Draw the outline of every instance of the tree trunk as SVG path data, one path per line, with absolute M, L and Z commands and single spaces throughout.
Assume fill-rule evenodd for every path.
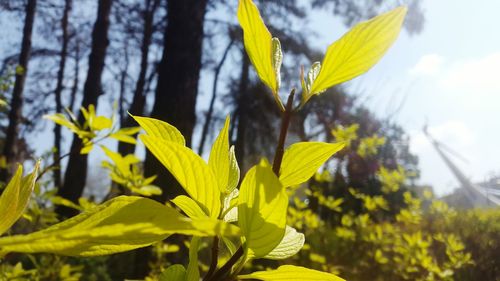
M 60 55 L 59 69 L 57 75 L 57 79 L 56 88 L 54 92 L 55 98 L 56 108 L 56 112 L 60 114 L 63 110 L 62 99 L 63 84 L 66 62 L 67 55 L 68 51 L 67 50 L 69 38 L 68 31 L 68 19 L 72 4 L 72 0 L 66 0 L 62 18 L 61 20 L 62 38 L 62 45 Z M 53 171 L 54 186 L 61 187 L 61 167 L 60 163 L 61 151 L 62 135 L 61 130 L 61 126 L 55 123 L 54 132 L 54 144 L 55 150 L 53 156 L 55 168 Z
M 156 10 L 159 5 L 160 0 L 147 0 L 146 5 L 146 9 L 144 15 L 144 22 L 143 37 L 141 47 L 141 58 L 140 69 L 134 92 L 132 103 L 129 109 L 129 112 L 134 115 L 143 115 L 146 98 L 144 90 L 146 82 L 146 78 L 148 67 L 148 60 L 150 47 L 153 33 L 154 15 Z M 135 145 L 122 142 L 118 142 L 118 152 L 123 155 L 132 154 L 135 152 Z M 123 117 L 123 122 L 120 126 L 124 128 L 135 126 L 137 125 L 133 119 L 127 113 Z
M 238 87 L 238 91 L 236 101 L 237 102 L 235 115 L 236 115 L 238 119 L 235 146 L 235 151 L 236 157 L 240 165 L 240 169 L 245 172 L 245 149 L 246 131 L 248 119 L 248 110 L 249 102 L 247 93 L 248 89 L 249 81 L 249 72 L 250 62 L 248 57 L 244 49 L 242 51 L 242 67 L 241 72 L 240 83 Z
M 90 104 L 94 104 L 97 108 L 98 97 L 102 93 L 101 86 L 101 78 L 104 67 L 106 54 L 106 50 L 109 44 L 108 35 L 109 23 L 110 25 L 109 17 L 112 4 L 112 0 L 100 0 L 98 6 L 97 17 L 92 34 L 92 42 L 87 78 L 84 85 L 83 98 L 81 106 L 87 108 Z M 70 152 L 70 156 L 68 163 L 62 188 L 58 190 L 58 195 L 71 201 L 76 203 L 78 199 L 82 194 L 86 182 L 87 170 L 87 155 L 83 155 L 79 153 L 82 146 L 82 140 L 74 134 Z M 61 206 L 57 208 L 58 215 L 67 216 L 71 216 L 75 214 L 75 210 Z M 80 123 L 84 123 L 84 117 L 80 112 L 78 119 Z
M 78 90 L 79 81 L 79 77 L 80 69 L 79 71 L 80 57 L 80 42 L 76 41 L 75 50 L 74 74 L 73 80 L 73 84 L 71 90 L 70 96 L 70 100 L 68 106 L 68 107 L 70 111 L 75 112 L 77 109 L 74 108 L 76 99 L 76 97 Z
M 159 67 L 159 74 L 155 97 L 155 101 L 151 115 L 153 117 L 167 122 L 177 127 L 186 139 L 186 143 L 190 147 L 192 135 L 196 120 L 195 108 L 198 89 L 198 83 L 201 66 L 202 44 L 204 35 L 203 24 L 208 0 L 168 0 L 167 5 L 167 12 L 168 16 L 167 25 L 164 36 L 164 48 L 162 58 Z M 158 176 L 155 183 L 164 189 L 160 200 L 170 199 L 179 194 L 183 193 L 182 189 L 160 163 L 151 154 L 147 152 L 145 164 L 145 171 L 148 176 L 154 174 Z
M 21 47 L 21 51 L 19 57 L 19 64 L 18 66 L 22 68 L 22 71 L 16 71 L 16 77 L 10 105 L 9 118 L 9 124 L 7 128 L 5 143 L 3 150 L 3 154 L 8 165 L 7 168 L 1 170 L 1 180 L 6 181 L 12 172 L 13 166 L 18 150 L 17 143 L 18 139 L 19 127 L 22 119 L 23 99 L 23 93 L 29 62 L 32 43 L 32 34 L 36 10 L 37 0 L 28 0 L 25 11 L 25 19 L 23 31 L 23 35 Z

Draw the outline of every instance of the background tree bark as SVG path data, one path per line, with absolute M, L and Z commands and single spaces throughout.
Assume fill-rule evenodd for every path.
M 60 58 L 59 67 L 57 75 L 57 82 L 56 87 L 54 92 L 56 107 L 56 112 L 60 113 L 63 111 L 62 98 L 62 92 L 64 88 L 63 84 L 66 62 L 68 51 L 68 43 L 69 39 L 68 28 L 68 19 L 72 4 L 72 0 L 65 0 L 65 4 L 63 14 L 61 21 L 62 38 Z M 55 150 L 53 154 L 53 160 L 56 167 L 53 172 L 54 186 L 59 187 L 61 186 L 61 167 L 60 163 L 61 151 L 62 136 L 61 132 L 62 126 L 55 124 L 54 131 L 54 146 Z
M 105 63 L 106 51 L 109 44 L 108 35 L 108 31 L 110 23 L 109 17 L 113 0 L 100 0 L 98 5 L 97 18 L 93 27 L 91 52 L 89 56 L 89 64 L 87 78 L 84 85 L 83 96 L 81 107 L 87 108 L 91 103 L 97 107 L 98 98 L 102 92 L 101 85 L 101 78 Z M 83 192 L 86 182 L 88 157 L 79 153 L 82 146 L 82 141 L 75 135 L 71 146 L 70 153 L 63 186 L 58 191 L 58 195 L 71 201 L 76 202 Z M 60 205 L 56 210 L 61 216 L 71 216 L 75 214 L 74 210 Z M 80 112 L 78 119 L 80 123 L 84 123 L 84 117 Z
M 140 69 L 137 81 L 136 82 L 132 103 L 129 109 L 129 112 L 134 115 L 143 115 L 146 99 L 145 92 L 146 78 L 148 70 L 148 57 L 154 29 L 153 25 L 155 12 L 160 3 L 160 0 L 146 0 L 146 8 L 144 11 L 144 23 L 143 36 L 141 44 L 141 56 Z M 123 155 L 132 154 L 135 150 L 136 145 L 123 142 L 119 142 L 118 147 L 118 152 Z M 127 127 L 138 126 L 135 122 L 127 113 L 120 117 L 123 118 L 123 123 L 120 125 L 125 128 Z
M 204 18 L 207 6 L 207 0 L 169 0 L 167 4 L 167 12 L 168 16 L 167 25 L 164 36 L 164 48 L 159 68 L 159 74 L 155 97 L 155 101 L 152 112 L 151 117 L 163 120 L 177 127 L 186 139 L 186 144 L 190 146 L 196 119 L 195 107 L 198 90 L 198 83 L 202 62 L 202 47 L 204 32 Z M 162 200 L 169 199 L 184 192 L 167 171 L 151 154 L 147 152 L 145 164 L 145 171 L 147 175 L 157 174 L 156 184 L 163 188 Z
M 32 34 L 36 10 L 37 0 L 29 0 L 25 8 L 25 21 L 23 31 L 23 35 L 18 67 L 22 68 L 22 71 L 16 71 L 15 83 L 10 104 L 9 119 L 9 124 L 7 128 L 5 143 L 3 150 L 3 155 L 4 155 L 9 166 L 5 169 L 2 169 L 0 177 L 2 181 L 6 181 L 11 174 L 14 162 L 18 151 L 16 143 L 18 142 L 19 127 L 22 120 L 23 100 L 23 91 L 28 70 L 28 66 L 32 44 Z

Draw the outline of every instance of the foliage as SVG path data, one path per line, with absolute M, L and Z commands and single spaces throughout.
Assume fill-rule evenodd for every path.
M 250 0 L 240 0 L 237 16 L 243 29 L 245 48 L 260 79 L 270 88 L 283 117 L 280 138 L 272 164 L 265 158 L 248 170 L 240 182 L 240 171 L 233 148 L 229 142 L 229 116 L 212 147 L 208 162 L 186 146 L 185 138 L 174 126 L 156 119 L 133 116 L 145 133 L 139 136 L 146 147 L 169 171 L 186 192 L 165 204 L 143 197 L 158 194 L 159 188 L 151 185 L 154 177 L 144 177 L 140 171 L 139 160 L 132 155 L 123 156 L 103 146 L 103 152 L 112 160 L 103 162 L 114 182 L 141 196 L 118 196 L 100 204 L 75 204 L 56 197 L 54 203 L 70 205 L 84 212 L 74 217 L 31 233 L 0 237 L 0 257 L 12 252 L 32 254 L 43 253 L 80 257 L 109 255 L 155 244 L 160 255 L 166 251 L 160 242 L 172 234 L 193 236 L 189 244 L 188 265 L 174 264 L 158 272 L 160 280 L 213 280 L 257 279 L 262 280 L 343 280 L 335 274 L 362 279 L 374 263 L 385 279 L 401 278 L 411 280 L 448 279 L 471 260 L 458 236 L 444 232 L 420 231 L 418 225 L 423 224 L 421 202 L 408 192 L 404 192 L 405 208 L 393 210 L 397 214 L 392 222 L 384 215 L 390 208 L 386 196 L 399 191 L 406 172 L 401 168 L 389 170 L 380 167 L 379 179 L 383 184 L 383 194 L 373 195 L 349 188 L 350 200 L 357 200 L 361 208 L 359 212 L 344 211 L 345 198 L 336 198 L 312 188 L 300 194 L 300 186 L 314 176 L 317 183 L 332 181 L 332 177 L 326 172 L 315 176 L 315 172 L 336 153 L 346 146 L 353 150 L 352 141 L 358 141 L 356 152 L 362 158 L 374 157 L 386 140 L 375 134 L 358 140 L 356 124 L 346 129 L 338 128 L 332 132 L 340 141 L 335 143 L 317 142 L 300 142 L 290 145 L 285 151 L 284 146 L 290 115 L 303 107 L 314 96 L 366 72 L 382 57 L 398 36 L 406 11 L 406 7 L 400 7 L 355 26 L 340 39 L 328 47 L 322 63 L 315 62 L 308 73 L 301 76 L 302 94 L 300 105 L 294 109 L 292 90 L 287 103 L 282 103 L 280 95 L 282 54 L 280 41 L 272 36 L 265 25 L 255 4 Z M 80 154 L 88 154 L 102 139 L 111 138 L 133 144 L 139 128 L 115 129 L 112 118 L 98 116 L 93 105 L 81 109 L 82 120 L 78 120 L 69 110 L 67 116 L 59 113 L 45 117 L 69 129 L 84 142 Z M 0 232 L 7 230 L 21 217 L 34 187 L 38 168 L 37 164 L 33 173 L 23 178 L 20 168 L 4 191 L 0 200 L 1 219 Z M 276 269 L 239 274 L 259 259 L 281 260 L 300 259 L 307 254 L 311 269 L 293 265 L 282 265 Z M 304 194 L 335 214 L 340 225 L 326 221 L 303 201 Z M 18 263 L 6 269 L 6 277 L 32 274 Z M 62 279 L 78 278 L 80 269 L 63 263 L 61 271 L 67 273 Z M 200 262 L 202 250 L 208 246 L 211 240 L 212 253 L 209 267 Z M 448 210 L 437 202 L 434 210 Z M 326 247 L 312 249 L 311 244 L 321 245 L 320 240 Z M 441 245 L 441 251 L 431 249 L 436 244 Z M 351 252 L 351 258 L 341 254 Z M 362 249 L 354 254 L 351 249 Z M 229 254 L 219 255 L 220 250 Z

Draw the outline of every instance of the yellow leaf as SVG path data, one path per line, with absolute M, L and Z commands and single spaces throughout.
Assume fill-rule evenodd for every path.
M 0 238 L 0 252 L 17 252 L 30 253 L 43 252 L 74 256 L 93 256 L 104 255 L 126 251 L 147 246 L 164 239 L 171 234 L 175 233 L 200 236 L 229 235 L 238 235 L 240 231 L 237 227 L 209 218 L 197 220 L 188 219 L 174 209 L 147 198 L 132 196 L 120 196 L 93 208 L 81 214 L 41 231 L 25 235 L 20 235 Z
M 366 72 L 379 61 L 397 38 L 407 11 L 407 7 L 399 7 L 389 12 L 385 13 L 365 22 L 360 23 L 355 26 L 341 38 L 328 47 L 326 54 L 323 60 L 319 74 L 313 83 L 310 91 L 305 99 L 306 102 L 312 95 L 317 94 L 333 86 L 354 78 Z
M 271 252 L 267 254 L 264 258 L 269 259 L 279 260 L 288 258 L 294 255 L 300 251 L 304 244 L 305 240 L 304 234 L 298 232 L 292 227 L 286 226 L 285 234 L 282 240 L 276 248 L 274 248 Z
M 250 274 L 237 276 L 240 279 L 255 279 L 267 281 L 281 281 L 279 280 L 288 281 L 343 281 L 345 280 L 333 274 L 327 273 L 298 266 L 284 265 L 275 270 L 263 271 L 255 272 Z
M 85 145 L 81 148 L 80 153 L 81 154 L 88 154 L 92 151 L 93 147 L 93 144 L 90 142 L 86 144 L 83 144 Z
M 129 135 L 124 134 L 117 132 L 116 133 L 110 134 L 109 137 L 117 140 L 123 142 L 132 144 L 136 144 L 136 138 Z
M 185 140 L 183 136 L 177 128 L 163 121 L 152 118 L 136 116 L 131 115 L 134 119 L 146 133 L 147 135 L 165 140 L 166 141 L 171 141 L 185 146 Z
M 71 130 L 71 131 L 76 133 L 79 130 L 77 126 L 66 118 L 64 115 L 65 114 L 57 113 L 56 114 L 48 115 L 44 115 L 43 118 L 46 119 L 50 120 L 59 125 L 66 127 Z
M 207 212 L 203 211 L 201 207 L 194 200 L 187 196 L 183 195 L 179 195 L 171 201 L 185 213 L 188 217 L 193 218 L 202 218 L 207 217 Z
M 23 171 L 22 166 L 19 166 L 16 172 L 8 184 L 0 197 L 0 235 L 9 229 L 22 215 L 29 201 L 30 197 L 35 185 L 35 181 L 37 177 L 37 172 L 39 167 L 39 163 L 38 161 L 33 172 L 24 178 L 22 178 L 22 173 Z
M 273 40 L 271 34 L 265 25 L 263 20 L 255 4 L 250 0 L 240 0 L 237 14 L 239 22 L 243 30 L 244 38 L 244 43 L 246 51 L 260 79 L 271 89 L 276 100 L 281 109 L 284 109 L 278 95 L 279 87 L 279 67 L 281 64 L 281 48 L 278 52 L 279 41 Z
M 147 135 L 141 135 L 140 138 L 149 150 L 172 174 L 191 197 L 205 207 L 209 212 L 209 216 L 213 218 L 217 218 L 221 210 L 221 202 L 220 193 L 215 176 L 210 168 L 203 159 L 196 154 L 190 149 L 180 144 L 155 137 Z
M 225 124 L 214 143 L 211 150 L 208 163 L 217 179 L 219 188 L 221 193 L 228 194 L 236 187 L 239 180 L 239 170 L 234 153 L 234 148 L 229 148 L 229 138 L 228 134 L 230 122 L 229 115 L 226 119 Z
M 230 148 L 229 154 L 230 160 L 230 167 L 228 185 L 228 191 L 232 192 L 237 186 L 240 180 L 240 169 L 236 158 L 234 145 L 233 147 L 232 145 Z
M 247 252 L 248 256 L 258 258 L 263 257 L 273 250 L 281 241 L 285 233 L 286 219 L 288 200 L 285 190 L 271 168 L 270 164 L 263 160 L 263 161 L 249 170 L 242 182 L 239 194 L 238 209 L 238 223 L 245 236 Z
M 112 120 L 104 116 L 97 116 L 93 118 L 90 124 L 90 127 L 94 130 L 101 131 L 99 130 L 110 129 L 112 126 Z
M 335 153 L 342 149 L 346 144 L 342 142 L 336 143 L 310 142 L 300 142 L 292 145 L 285 151 L 280 171 L 280 180 L 283 186 L 287 187 L 300 184 L 306 181 L 313 176 L 316 171 Z
M 170 266 L 161 273 L 159 277 L 159 281 L 184 281 L 186 277 L 186 270 L 183 265 L 179 264 L 175 264 Z

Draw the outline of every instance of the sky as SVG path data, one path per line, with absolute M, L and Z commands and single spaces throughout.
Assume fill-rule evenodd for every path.
M 500 20 L 497 13 L 500 9 L 500 0 L 482 0 L 474 2 L 463 0 L 424 0 L 423 4 L 426 20 L 423 32 L 413 37 L 402 31 L 398 40 L 379 63 L 366 74 L 348 83 L 349 87 L 364 89 L 363 93 L 369 97 L 366 105 L 382 117 L 395 110 L 400 103 L 404 105 L 393 120 L 402 126 L 411 136 L 411 151 L 419 156 L 421 173 L 420 184 L 431 184 L 438 195 L 450 194 L 459 185 L 421 130 L 426 123 L 433 137 L 451 148 L 468 161 L 450 157 L 464 174 L 474 181 L 482 181 L 494 173 L 500 174 L 500 122 L 500 38 L 499 34 Z M 313 18 L 310 26 L 319 33 L 316 44 L 326 46 L 347 30 L 326 11 Z

